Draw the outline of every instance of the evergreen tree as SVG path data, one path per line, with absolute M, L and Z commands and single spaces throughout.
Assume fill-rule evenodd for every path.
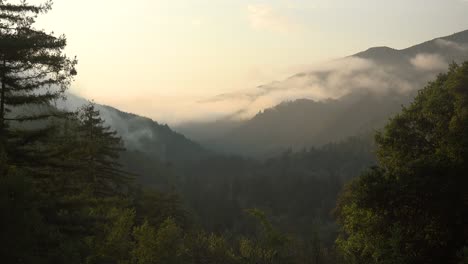
M 18 4 L 11 3 L 7 1 L 0 1 L 0 130 L 0 143 L 5 149 L 9 161 L 23 165 L 30 165 L 39 161 L 37 155 L 42 150 L 32 144 L 46 131 L 43 125 L 31 124 L 31 121 L 43 120 L 57 114 L 57 111 L 50 107 L 51 102 L 62 97 L 76 73 L 75 69 L 76 59 L 70 59 L 62 53 L 66 45 L 66 40 L 65 36 L 56 37 L 41 30 L 34 29 L 33 25 L 37 16 L 51 10 L 51 1 L 41 5 L 28 4 L 25 0 Z M 36 151 L 36 156 L 30 154 Z M 29 121 L 28 126 L 23 123 Z
M 84 178 L 84 182 L 88 183 L 89 190 L 95 197 L 110 197 L 124 194 L 130 191 L 129 183 L 132 178 L 130 174 L 123 170 L 119 160 L 121 152 L 125 150 L 121 138 L 117 136 L 117 132 L 111 130 L 110 126 L 106 126 L 98 111 L 93 103 L 89 103 L 81 108 L 78 113 L 79 126 L 76 128 L 79 136 L 77 150 L 82 174 Z
M 81 249 L 79 259 L 88 263 L 124 263 L 129 261 L 129 256 L 132 246 L 131 233 L 134 223 L 135 214 L 130 201 L 131 183 L 132 176 L 122 169 L 119 162 L 120 152 L 124 151 L 123 144 L 117 133 L 106 126 L 94 104 L 90 103 L 81 108 L 74 117 L 64 121 L 58 134 L 54 135 L 57 149 L 56 153 L 63 153 L 56 162 L 62 165 L 57 176 L 57 188 L 54 192 L 55 196 L 53 200 L 57 202 L 55 208 L 62 212 L 57 216 L 60 231 L 68 237 L 64 240 L 73 242 L 76 248 Z
M 50 157 L 53 144 L 49 139 L 53 130 L 50 121 L 52 116 L 65 116 L 52 106 L 53 101 L 62 97 L 76 73 L 75 68 L 76 60 L 67 58 L 63 53 L 66 43 L 65 36 L 56 37 L 41 30 L 34 29 L 33 25 L 38 15 L 46 13 L 52 7 L 50 2 L 40 5 L 29 4 L 25 1 L 1 1 L 0 3 L 0 180 L 2 184 L 2 199 L 0 206 L 8 217 L 3 217 L 1 243 L 6 252 L 4 261 L 11 263 L 60 263 L 66 261 L 62 257 L 72 252 L 63 250 L 66 244 L 56 226 L 57 215 L 61 213 L 58 209 L 53 190 L 57 188 Z

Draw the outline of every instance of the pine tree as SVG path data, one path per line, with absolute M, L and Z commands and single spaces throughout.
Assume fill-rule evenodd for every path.
M 3 226 L 8 232 L 1 231 L 8 237 L 1 245 L 10 256 L 9 263 L 63 263 L 67 257 L 67 263 L 72 263 L 70 251 L 64 253 L 62 245 L 66 244 L 56 226 L 57 215 L 61 214 L 53 190 L 57 188 L 54 170 L 51 166 L 50 151 L 54 146 L 50 140 L 52 128 L 50 123 L 51 117 L 65 114 L 52 107 L 53 101 L 62 97 L 76 73 L 75 69 L 76 59 L 69 59 L 62 53 L 67 43 L 64 36 L 57 37 L 42 30 L 35 29 L 33 25 L 38 15 L 48 12 L 51 7 L 51 1 L 40 5 L 29 4 L 25 1 L 10 1 L 0 0 L 0 179 L 5 183 L 5 203 L 0 206 L 5 213 L 17 218 L 16 221 L 8 221 Z M 24 213 L 15 214 L 7 208 L 16 208 Z
M 58 128 L 49 134 L 51 145 L 49 149 L 51 158 L 49 163 L 54 165 L 47 178 L 43 180 L 45 188 L 43 201 L 48 201 L 48 206 L 43 212 L 47 217 L 49 225 L 53 226 L 59 235 L 60 244 L 54 247 L 59 247 L 64 256 L 70 257 L 68 263 L 98 263 L 116 258 L 124 258 L 125 250 L 120 250 L 121 245 L 131 242 L 125 239 L 118 239 L 112 242 L 107 240 L 119 234 L 118 226 L 109 229 L 121 216 L 115 212 L 121 212 L 125 214 L 130 208 L 129 194 L 130 188 L 130 175 L 121 169 L 119 162 L 119 153 L 124 150 L 122 142 L 115 132 L 105 125 L 94 105 L 91 103 L 84 106 L 76 113 L 63 120 L 59 118 L 53 125 Z M 119 257 L 115 253 L 124 254 Z
M 41 30 L 34 29 L 33 25 L 38 15 L 48 12 L 51 7 L 51 1 L 40 5 L 27 4 L 25 0 L 15 4 L 1 0 L 0 5 L 0 132 L 0 142 L 1 148 L 5 148 L 8 159 L 12 162 L 24 165 L 33 162 L 38 162 L 38 156 L 31 157 L 31 152 L 40 152 L 40 148 L 31 146 L 48 131 L 44 125 L 40 125 L 36 122 L 58 114 L 55 108 L 51 107 L 51 102 L 62 97 L 76 73 L 75 69 L 76 59 L 70 59 L 62 53 L 66 45 L 66 40 L 65 36 L 56 37 Z
M 97 197 L 111 197 L 117 195 L 125 194 L 129 189 L 129 184 L 132 177 L 129 173 L 123 170 L 119 160 L 121 152 L 125 150 L 123 143 L 121 138 L 117 136 L 117 132 L 111 130 L 110 126 L 106 126 L 98 111 L 93 103 L 89 103 L 81 108 L 78 113 L 78 119 L 80 123 L 77 129 L 79 134 L 78 146 L 81 166 L 83 175 L 85 178 L 85 182 L 89 183 L 90 192 Z

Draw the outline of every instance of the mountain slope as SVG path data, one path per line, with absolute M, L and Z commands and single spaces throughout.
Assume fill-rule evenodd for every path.
M 401 110 L 401 105 L 410 101 L 411 96 L 389 95 L 383 97 L 370 94 L 353 94 L 337 100 L 329 100 L 321 102 L 305 99 L 301 99 L 283 103 L 273 108 L 265 110 L 240 126 L 230 131 L 223 136 L 207 143 L 216 150 L 241 154 L 253 157 L 267 157 L 274 156 L 288 149 L 298 150 L 312 146 L 320 146 L 332 142 L 342 141 L 351 136 L 371 134 L 375 130 L 381 127 L 390 116 Z
M 259 87 L 247 95 L 253 98 L 250 105 L 255 105 L 259 101 L 285 94 L 283 103 L 260 112 L 251 119 L 241 121 L 235 120 L 220 120 L 211 124 L 206 123 L 201 126 L 194 124 L 183 125 L 175 129 L 200 142 L 217 150 L 250 155 L 259 157 L 276 153 L 291 147 L 296 149 L 341 140 L 347 137 L 370 132 L 381 127 L 387 119 L 412 99 L 416 92 L 439 73 L 446 71 L 449 63 L 468 60 L 468 30 L 442 38 L 438 38 L 403 50 L 398 50 L 387 47 L 376 47 L 330 63 L 311 71 L 297 74 L 281 82 L 276 82 Z M 229 100 L 229 95 L 223 95 L 222 100 Z M 231 96 L 239 97 L 239 93 Z M 207 132 L 203 134 L 203 127 Z M 297 100 L 307 98 L 309 100 Z
M 134 152 L 140 152 L 156 160 L 170 162 L 192 160 L 200 159 L 212 154 L 197 143 L 174 131 L 169 126 L 160 124 L 148 118 L 129 113 L 124 112 L 112 107 L 98 104 L 96 106 L 101 115 L 108 125 L 115 129 L 122 138 L 128 150 Z M 60 103 L 62 107 L 73 111 L 89 101 L 79 97 L 69 94 L 66 101 Z

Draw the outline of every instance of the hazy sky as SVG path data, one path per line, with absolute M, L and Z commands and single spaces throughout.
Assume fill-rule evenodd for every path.
M 164 122 L 174 123 L 181 120 L 201 117 L 206 110 L 198 109 L 193 102 L 222 93 L 249 88 L 275 80 L 280 80 L 311 65 L 330 59 L 350 55 L 373 46 L 387 46 L 402 48 L 424 41 L 468 29 L 468 0 L 273 0 L 267 1 L 241 0 L 55 0 L 53 11 L 39 19 L 38 25 L 47 30 L 66 35 L 68 39 L 67 55 L 77 55 L 79 60 L 78 75 L 71 91 L 102 103 L 112 105 L 123 110 L 145 115 Z

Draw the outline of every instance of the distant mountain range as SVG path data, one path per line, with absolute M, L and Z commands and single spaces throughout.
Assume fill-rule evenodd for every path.
M 378 47 L 326 64 L 311 71 L 297 74 L 283 81 L 262 86 L 246 94 L 224 94 L 211 100 L 218 101 L 225 101 L 242 96 L 251 99 L 251 106 L 255 106 L 265 98 L 284 95 L 285 101 L 276 106 L 261 111 L 252 118 L 241 120 L 235 117 L 204 123 L 188 123 L 178 126 L 176 130 L 212 149 L 219 151 L 259 157 L 274 155 L 289 148 L 296 149 L 339 141 L 351 136 L 369 134 L 378 129 L 394 114 L 401 110 L 402 105 L 408 104 L 418 91 L 438 74 L 446 71 L 450 63 L 468 61 L 468 30 L 450 36 L 439 38 L 402 50 L 398 50 L 386 47 Z M 245 108 L 238 113 L 258 110 Z
M 208 100 L 217 102 L 237 99 L 241 97 L 251 101 L 248 105 L 228 117 L 212 122 L 201 122 L 187 123 L 177 126 L 174 130 L 151 119 L 124 112 L 109 106 L 97 105 L 105 121 L 120 134 L 132 156 L 165 162 L 175 162 L 201 159 L 213 155 L 213 151 L 222 153 L 237 154 L 255 157 L 266 157 L 275 155 L 288 149 L 296 150 L 343 140 L 349 137 L 367 135 L 379 128 L 394 114 L 411 101 L 418 90 L 439 73 L 446 71 L 449 63 L 468 60 L 468 30 L 447 37 L 439 38 L 402 50 L 398 50 L 386 47 L 375 47 L 345 58 L 326 63 L 310 71 L 296 74 L 285 80 L 264 85 L 244 94 L 240 93 L 224 94 Z M 87 102 L 85 99 L 72 95 L 62 106 L 73 110 Z M 282 98 L 278 105 L 264 109 L 259 103 L 271 97 Z M 251 118 L 240 118 L 246 114 L 254 111 L 258 113 Z

